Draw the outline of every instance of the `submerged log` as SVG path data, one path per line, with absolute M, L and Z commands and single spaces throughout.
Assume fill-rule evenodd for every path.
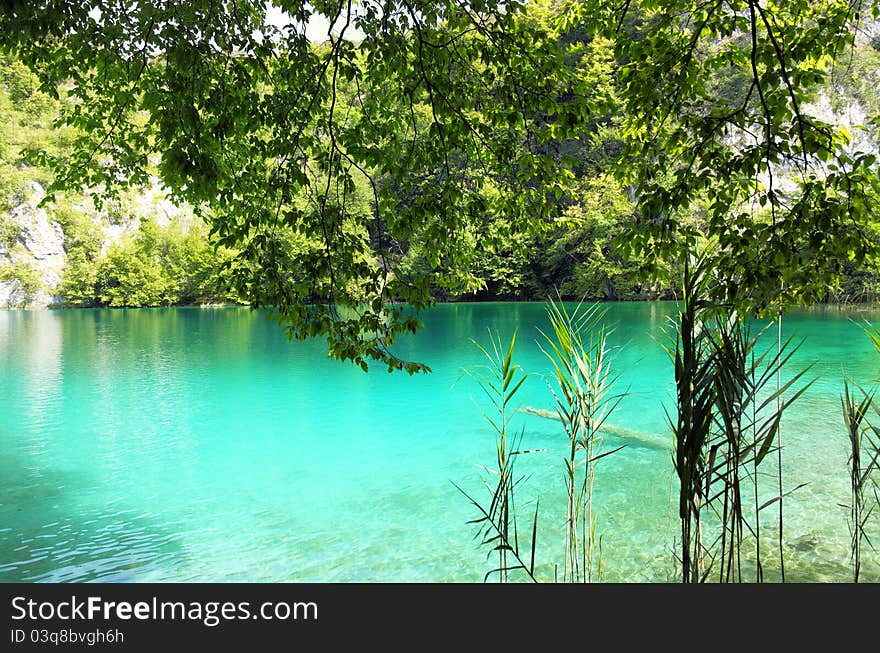
M 666 450 L 671 449 L 671 442 L 660 435 L 643 432 L 616 425 L 606 423 L 599 430 L 604 433 L 621 439 L 635 446 L 640 446 L 645 448 Z M 554 411 L 540 408 L 528 407 L 518 408 L 519 412 L 547 419 L 562 421 L 561 417 Z

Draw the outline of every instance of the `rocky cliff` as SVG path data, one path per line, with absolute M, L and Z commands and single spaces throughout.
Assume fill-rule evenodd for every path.
M 65 234 L 60 224 L 52 219 L 52 211 L 39 206 L 46 193 L 39 183 L 31 181 L 24 197 L 2 218 L 7 227 L 4 231 L 6 238 L 0 237 L 0 308 L 46 308 L 60 305 L 62 300 L 57 291 L 68 262 L 65 244 Z M 142 220 L 149 219 L 163 226 L 176 221 L 186 228 L 194 221 L 190 207 L 178 207 L 168 200 L 157 180 L 153 186 L 134 194 L 111 214 L 106 210 L 97 212 L 86 195 L 75 206 L 88 215 L 99 230 L 102 254 L 112 244 L 137 231 Z
M 37 182 L 31 182 L 28 197 L 10 211 L 7 220 L 17 232 L 10 242 L 0 241 L 0 267 L 8 270 L 0 279 L 0 307 L 26 307 L 41 308 L 57 304 L 60 300 L 54 293 L 60 281 L 66 262 L 63 231 L 58 223 L 50 220 L 46 210 L 38 206 L 44 195 L 44 190 Z M 38 284 L 33 283 L 34 278 L 38 279 Z

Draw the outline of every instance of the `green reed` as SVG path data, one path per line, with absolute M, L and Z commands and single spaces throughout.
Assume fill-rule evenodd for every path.
M 709 279 L 706 259 L 693 262 L 687 259 L 683 268 L 682 304 L 677 321 L 673 325 L 674 343 L 665 347 L 674 364 L 677 416 L 668 416 L 674 440 L 674 468 L 679 480 L 679 495 L 678 506 L 681 531 L 678 556 L 682 582 L 699 582 L 705 580 L 703 557 L 704 553 L 702 526 L 703 505 L 706 499 L 704 479 L 710 466 L 708 442 L 710 438 L 714 398 L 715 373 L 709 333 L 703 326 L 703 318 L 712 306 L 707 299 Z
M 612 372 L 613 351 L 608 344 L 608 332 L 601 323 L 605 313 L 596 306 L 586 307 L 580 304 L 570 313 L 561 301 L 546 304 L 551 330 L 540 333 L 544 341 L 543 351 L 551 362 L 555 385 L 550 388 L 556 400 L 555 412 L 567 437 L 566 455 L 563 461 L 566 497 L 563 580 L 570 582 L 589 582 L 602 575 L 602 552 L 593 500 L 596 478 L 596 462 L 617 450 L 604 451 L 601 433 L 606 420 L 624 395 L 611 393 L 618 378 Z M 495 479 L 492 483 L 484 482 L 489 492 L 488 500 L 481 501 L 462 491 L 478 511 L 478 517 L 468 523 L 477 524 L 480 543 L 498 556 L 497 564 L 484 576 L 486 580 L 495 575 L 501 583 L 509 581 L 513 572 L 518 571 L 535 582 L 535 561 L 538 521 L 538 503 L 531 517 L 531 535 L 524 539 L 520 536 L 516 506 L 517 489 L 525 477 L 514 475 L 515 460 L 523 454 L 534 452 L 521 448 L 523 432 L 512 436 L 509 430 L 509 420 L 515 410 L 511 405 L 527 376 L 513 361 L 516 333 L 506 348 L 491 332 L 489 348 L 477 344 L 489 363 L 472 373 L 490 401 L 493 413 L 486 416 L 496 438 L 496 466 L 485 470 Z
M 476 508 L 480 516 L 469 522 L 478 526 L 477 536 L 482 546 L 489 547 L 489 556 L 497 553 L 498 565 L 485 574 L 484 581 L 496 574 L 500 583 L 508 582 L 512 572 L 520 571 L 535 582 L 535 556 L 537 536 L 538 504 L 536 504 L 531 527 L 531 538 L 525 546 L 521 548 L 515 497 L 517 488 L 524 477 L 515 477 L 515 462 L 518 456 L 531 452 L 520 449 L 523 433 L 510 433 L 509 420 L 517 409 L 512 403 L 528 375 L 512 360 L 517 336 L 514 332 L 508 345 L 504 348 L 501 338 L 489 332 L 490 346 L 486 348 L 479 344 L 474 343 L 486 357 L 487 363 L 472 373 L 491 403 L 494 413 L 484 415 L 496 436 L 496 467 L 483 469 L 495 479 L 492 483 L 484 479 L 490 498 L 488 503 L 480 501 L 457 486 Z
M 862 548 L 865 543 L 873 549 L 867 527 L 880 504 L 880 482 L 877 477 L 880 469 L 880 429 L 869 421 L 868 417 L 871 412 L 880 414 L 876 398 L 876 391 L 866 391 L 859 388 L 860 398 L 845 379 L 844 390 L 841 400 L 843 416 L 849 443 L 849 455 L 848 460 L 850 483 L 849 525 L 851 540 L 851 557 L 853 572 L 853 582 L 858 583 L 860 579 L 862 560 Z M 868 323 L 864 329 L 876 349 L 880 354 L 880 330 Z
M 783 384 L 781 380 L 782 370 L 798 349 L 789 340 L 761 353 L 755 352 L 764 330 L 753 336 L 746 320 L 731 307 L 712 301 L 714 287 L 707 258 L 686 259 L 683 268 L 683 299 L 681 309 L 672 326 L 672 342 L 665 347 L 675 367 L 676 415 L 668 417 L 674 440 L 674 468 L 679 480 L 680 540 L 676 554 L 682 582 L 705 582 L 717 565 L 719 582 L 739 582 L 743 580 L 743 549 L 747 537 L 755 552 L 755 579 L 764 580 L 760 545 L 761 529 L 760 512 L 776 504 L 779 508 L 779 533 L 783 526 L 781 506 L 783 499 L 801 486 L 785 491 L 781 483 L 782 453 L 778 438 L 784 410 L 802 395 L 810 384 L 795 388 L 807 370 L 798 372 Z M 779 467 L 777 495 L 759 504 L 759 467 L 771 452 L 776 452 Z M 746 512 L 746 482 L 754 493 L 753 513 Z M 780 571 L 784 564 L 780 545 Z
M 756 354 L 758 343 L 769 326 L 752 336 L 750 325 L 736 311 L 730 310 L 723 315 L 716 315 L 711 333 L 711 354 L 714 360 L 714 409 L 712 433 L 709 444 L 715 464 L 708 468 L 707 484 L 709 488 L 707 503 L 714 512 L 721 527 L 720 541 L 716 551 L 719 568 L 719 582 L 743 581 L 743 545 L 746 534 L 753 534 L 755 553 L 755 580 L 764 580 L 760 544 L 760 512 L 776 504 L 781 505 L 783 498 L 801 486 L 786 492 L 779 483 L 781 475 L 777 474 L 777 495 L 759 505 L 759 466 L 774 449 L 780 466 L 782 448 L 779 438 L 781 421 L 785 408 L 800 397 L 809 386 L 810 381 L 793 390 L 809 368 L 800 371 L 783 384 L 780 380 L 783 369 L 798 349 L 790 339 Z M 744 484 L 750 481 L 755 500 L 754 512 L 750 517 L 745 509 Z M 780 574 L 784 564 L 780 548 Z M 780 515 L 779 533 L 784 523 Z
M 564 460 L 564 474 L 567 498 L 563 579 L 570 582 L 593 581 L 594 570 L 601 570 L 601 554 L 597 561 L 597 520 L 593 505 L 597 461 L 623 447 L 604 452 L 602 448 L 602 428 L 624 395 L 612 393 L 618 378 L 612 371 L 612 352 L 608 345 L 609 332 L 601 325 L 606 312 L 596 305 L 588 306 L 580 304 L 570 313 L 563 303 L 550 301 L 546 307 L 551 327 L 550 335 L 541 331 L 546 349 L 542 349 L 552 365 L 555 387 L 551 388 L 556 404 L 555 408 L 568 440 L 567 456 Z
M 850 453 L 848 458 L 850 481 L 849 525 L 851 538 L 851 557 L 853 569 L 853 582 L 858 583 L 860 579 L 862 556 L 862 545 L 869 542 L 866 526 L 879 500 L 877 490 L 877 485 L 872 473 L 876 468 L 880 454 L 880 444 L 869 437 L 880 432 L 866 420 L 874 401 L 874 394 L 863 391 L 861 398 L 857 399 L 856 394 L 845 380 L 844 393 L 841 399 L 844 420 L 850 447 Z M 869 487 L 873 487 L 876 503 L 869 505 L 866 491 Z M 865 463 L 865 453 L 869 456 Z

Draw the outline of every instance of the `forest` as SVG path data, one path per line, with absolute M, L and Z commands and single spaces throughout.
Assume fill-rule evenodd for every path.
M 369 226 L 378 214 L 377 200 L 399 207 L 412 205 L 420 184 L 429 183 L 431 170 L 409 170 L 406 183 L 388 173 L 350 174 L 339 202 L 353 231 L 347 237 L 379 240 L 382 259 L 393 260 L 393 276 L 424 288 L 430 301 L 539 300 L 552 296 L 592 300 L 672 299 L 680 297 L 679 263 L 658 259 L 657 252 L 625 246 L 641 212 L 634 183 L 625 183 L 617 173 L 627 137 L 628 105 L 621 97 L 621 74 L 626 62 L 611 41 L 577 24 L 553 29 L 558 16 L 549 4 L 530 3 L 529 19 L 543 32 L 552 32 L 567 67 L 588 89 L 589 116 L 563 137 L 561 129 L 551 130 L 540 145 L 569 175 L 541 205 L 537 229 L 515 229 L 510 213 L 499 206 L 486 208 L 501 191 L 482 162 L 462 160 L 455 163 L 456 173 L 482 191 L 475 214 L 463 216 L 454 236 L 439 252 L 425 233 L 397 234 L 379 219 L 373 230 Z M 166 220 L 137 216 L 136 196 L 161 178 L 160 166 L 173 152 L 147 151 L 142 183 L 96 203 L 91 193 L 68 188 L 46 205 L 49 216 L 63 231 L 67 266 L 54 293 L 61 305 L 71 307 L 124 307 L 251 302 L 244 279 L 253 266 L 238 243 L 222 238 L 210 224 L 210 206 L 194 212 L 185 197 L 180 203 L 185 209 Z M 69 95 L 70 80 L 59 84 L 53 97 L 21 60 L 7 54 L 0 61 L 0 117 L 3 131 L 0 155 L 0 239 L 12 251 L 18 231 L 9 211 L 24 200 L 30 182 L 57 188 L 59 166 L 72 165 L 84 132 L 75 125 L 55 128 L 61 114 L 82 101 Z M 808 90 L 801 102 L 820 107 L 829 120 L 877 114 L 880 109 L 877 80 L 880 75 L 880 38 L 861 38 L 836 57 L 825 80 Z M 838 261 L 807 302 L 865 302 L 876 298 L 878 275 L 876 255 Z M 759 103 L 754 93 L 748 98 L 751 73 L 745 65 L 713 68 L 703 83 L 725 104 Z M 333 102 L 345 110 L 345 122 L 354 134 L 365 119 L 356 77 L 335 80 Z M 320 234 L 292 228 L 280 240 L 287 261 L 317 258 L 325 248 Z M 23 255 L 3 262 L 0 278 L 17 282 L 26 297 L 40 287 L 39 275 Z M 699 197 L 685 208 L 681 221 L 695 234 L 711 234 L 711 206 L 707 197 Z M 396 114 L 412 111 L 413 120 L 429 123 L 430 100 L 401 97 L 387 109 Z M 292 201 L 292 210 L 306 216 L 324 208 L 327 200 L 304 187 Z M 486 93 L 479 109 L 485 114 L 507 110 L 502 94 Z M 876 153 L 876 128 L 869 125 L 852 137 Z M 650 21 L 646 13 L 629 16 L 624 27 L 635 37 Z M 329 42 L 309 46 L 311 57 L 324 58 L 332 48 Z M 783 179 L 792 172 L 790 163 L 774 164 L 775 174 Z M 364 60 L 355 43 L 348 54 L 354 67 Z M 122 225 L 113 239 L 102 231 L 102 226 Z M 869 241 L 877 241 L 877 221 L 871 220 Z M 321 291 L 309 287 L 302 296 L 319 298 Z M 390 301 L 407 301 L 407 293 L 387 296 Z

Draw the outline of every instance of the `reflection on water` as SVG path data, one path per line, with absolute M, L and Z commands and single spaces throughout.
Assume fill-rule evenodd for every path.
M 248 309 L 181 309 L 0 312 L 0 581 L 480 581 L 487 569 L 485 555 L 472 540 L 471 508 L 450 482 L 481 493 L 479 464 L 491 464 L 495 443 L 482 415 L 486 402 L 464 369 L 483 362 L 471 339 L 485 342 L 489 327 L 507 337 L 518 328 L 518 362 L 533 374 L 523 389 L 522 406 L 551 408 L 545 359 L 536 342 L 544 316 L 541 304 L 443 305 L 425 315 L 425 331 L 400 343 L 398 354 L 430 364 L 433 373 L 414 377 L 377 370 L 368 374 L 328 359 L 320 342 L 290 343 L 273 324 Z M 674 577 L 673 545 L 677 527 L 675 489 L 664 406 L 671 407 L 672 371 L 657 341 L 671 311 L 669 303 L 609 305 L 622 387 L 629 392 L 612 420 L 607 444 L 636 443 L 601 462 L 596 498 L 606 580 L 666 580 Z M 846 454 L 839 399 L 844 373 L 865 385 L 875 380 L 879 361 L 848 312 L 810 311 L 785 318 L 785 331 L 807 338 L 791 369 L 813 362 L 819 380 L 793 409 L 784 425 L 786 487 L 807 483 L 786 502 L 787 576 L 797 580 L 848 580 L 848 547 Z M 564 498 L 561 464 L 565 444 L 555 421 L 518 412 L 512 427 L 525 429 L 525 444 L 543 452 L 523 458 L 521 469 L 530 476 L 520 494 L 526 511 L 540 499 L 539 571 L 548 580 L 561 557 Z M 876 555 L 865 563 L 866 579 L 880 579 Z M 762 521 L 771 548 L 775 514 Z

